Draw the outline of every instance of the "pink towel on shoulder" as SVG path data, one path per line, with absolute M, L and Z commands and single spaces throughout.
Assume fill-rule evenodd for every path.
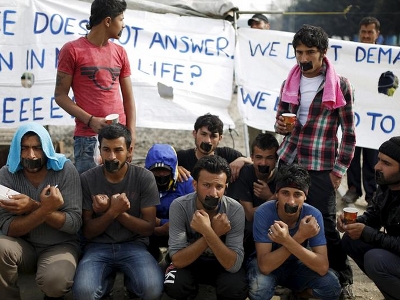
M 326 75 L 325 82 L 322 99 L 322 103 L 329 109 L 334 109 L 347 105 L 340 87 L 340 79 L 333 67 L 331 66 L 330 62 L 326 56 L 324 58 L 326 65 Z M 284 85 L 282 95 L 282 101 L 287 103 L 298 104 L 298 96 L 300 84 L 301 74 L 302 74 L 299 66 L 296 64 L 289 73 Z

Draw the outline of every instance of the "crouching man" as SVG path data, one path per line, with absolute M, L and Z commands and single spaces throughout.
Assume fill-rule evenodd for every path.
M 319 210 L 305 203 L 310 183 L 310 178 L 307 170 L 296 164 L 281 168 L 278 172 L 276 180 L 276 200 L 271 200 L 259 206 L 255 213 L 253 231 L 256 249 L 256 257 L 250 261 L 248 269 L 249 286 L 250 286 L 249 296 L 251 300 L 271 299 L 274 295 L 275 287 L 279 285 L 289 288 L 297 296 L 307 298 L 332 299 L 339 299 L 341 288 L 337 277 L 329 268 L 326 243 L 323 227 L 323 219 Z
M 0 298 L 9 300 L 20 299 L 20 292 L 17 284 L 18 272 L 29 273 L 36 273 L 36 283 L 44 294 L 44 299 L 61 299 L 72 287 L 79 254 L 79 239 L 77 233 L 82 224 L 81 213 L 82 194 L 79 176 L 72 162 L 67 159 L 64 155 L 55 153 L 50 135 L 42 125 L 33 122 L 22 125 L 18 128 L 12 140 L 6 166 L 2 167 L 0 171 L 0 184 L 21 194 L 10 196 L 8 200 L 0 200 Z
M 243 207 L 234 199 L 224 196 L 225 189 L 232 173 L 226 160 L 216 155 L 201 157 L 195 165 L 192 173 L 195 192 L 178 198 L 170 204 L 169 252 L 172 262 L 166 272 L 164 284 L 165 292 L 174 299 L 194 299 L 197 293 L 199 283 L 216 286 L 217 299 L 246 299 L 248 289 L 245 271 L 242 265 L 244 255 L 243 242 L 245 219 Z
M 380 146 L 378 156 L 378 161 L 375 166 L 376 180 L 378 187 L 376 195 L 371 201 L 367 209 L 362 215 L 358 216 L 355 223 L 345 225 L 343 213 L 337 218 L 337 226 L 339 231 L 344 232 L 342 243 L 345 251 L 357 264 L 360 268 L 376 285 L 382 293 L 385 299 L 399 299 L 400 273 L 400 136 L 396 136 L 386 141 Z

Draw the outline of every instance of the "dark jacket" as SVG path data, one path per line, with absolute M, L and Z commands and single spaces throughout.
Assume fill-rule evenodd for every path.
M 360 238 L 363 241 L 370 244 L 375 247 L 385 249 L 394 253 L 400 256 L 400 191 L 394 194 L 387 186 L 379 186 L 376 196 L 371 205 L 369 205 L 365 213 L 357 218 L 357 222 L 364 223 L 366 226 L 363 231 Z M 381 230 L 383 226 L 383 231 Z

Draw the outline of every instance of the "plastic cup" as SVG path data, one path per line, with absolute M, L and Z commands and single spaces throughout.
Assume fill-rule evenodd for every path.
M 105 117 L 107 125 L 108 124 L 114 124 L 119 123 L 119 115 L 117 114 L 110 114 Z
M 296 120 L 296 114 L 290 113 L 283 113 L 282 116 L 284 118 L 284 122 L 288 131 L 292 131 L 294 127 Z
M 358 209 L 353 207 L 347 207 L 343 209 L 344 215 L 344 223 L 347 224 L 351 224 L 356 222 L 357 215 L 358 213 Z

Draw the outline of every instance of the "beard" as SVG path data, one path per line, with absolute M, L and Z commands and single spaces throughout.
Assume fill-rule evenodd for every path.
M 378 171 L 376 172 L 375 173 L 376 183 L 380 185 L 399 185 L 400 183 L 400 173 L 397 173 L 393 175 L 385 177 L 383 173 Z

